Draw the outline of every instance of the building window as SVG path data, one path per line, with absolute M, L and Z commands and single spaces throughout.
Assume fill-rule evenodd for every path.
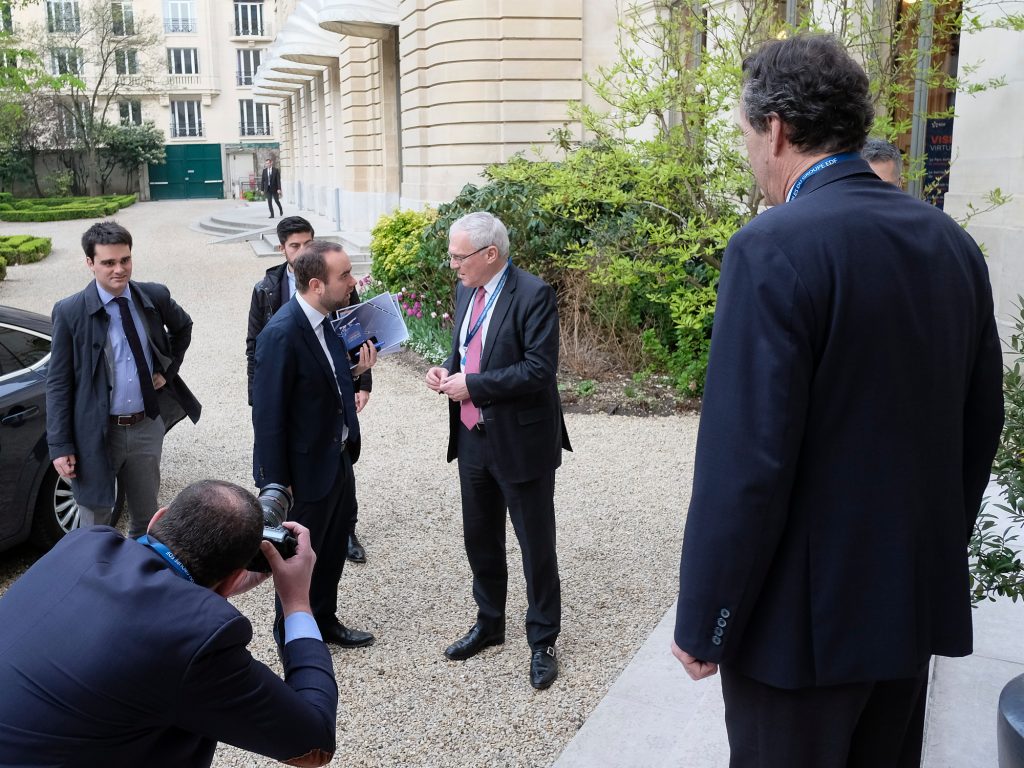
M 170 48 L 168 51 L 168 74 L 199 74 L 198 59 L 198 49 L 194 48 Z
M 131 74 L 137 74 L 138 70 L 138 58 L 136 49 L 122 49 L 115 51 L 115 59 L 116 73 L 120 75 Z
M 261 49 L 239 49 L 237 52 L 237 64 L 236 81 L 238 86 L 251 86 L 253 83 L 253 78 L 261 63 Z
M 165 7 L 165 33 L 192 33 L 197 32 L 197 24 L 193 0 L 167 0 Z
M 271 130 L 269 118 L 269 107 L 265 104 L 257 104 L 251 99 L 239 100 L 240 112 L 240 136 L 264 136 L 271 135 Z
M 120 121 L 121 125 L 142 125 L 142 112 L 140 100 L 127 100 L 118 102 Z
M 80 33 L 80 14 L 77 0 L 47 0 L 47 30 L 51 33 Z
M 171 113 L 171 124 L 170 128 L 172 137 L 195 137 L 204 136 L 201 113 L 201 102 L 197 100 L 170 101 Z
M 61 108 L 58 113 L 58 130 L 63 137 L 68 140 L 76 140 L 81 137 L 82 131 L 76 115 L 82 113 L 82 106 L 71 103 L 65 108 Z
M 111 5 L 112 30 L 114 35 L 119 36 L 127 36 L 135 34 L 134 25 L 134 14 L 131 0 L 114 0 Z
M 51 73 L 54 75 L 70 75 L 81 76 L 83 69 L 82 53 L 80 49 L 74 48 L 60 47 L 51 50 Z
M 263 5 L 262 0 L 234 0 L 234 26 L 235 36 L 264 36 L 263 17 Z

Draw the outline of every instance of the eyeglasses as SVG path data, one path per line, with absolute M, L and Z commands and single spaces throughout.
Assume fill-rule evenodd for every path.
M 454 261 L 460 265 L 469 258 L 491 247 L 491 245 L 487 245 L 469 254 L 463 255 L 459 255 L 449 252 L 448 257 L 449 261 Z

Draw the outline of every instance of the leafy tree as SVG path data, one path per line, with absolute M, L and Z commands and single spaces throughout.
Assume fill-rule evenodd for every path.
M 66 78 L 49 76 L 36 54 L 24 48 L 9 35 L 3 34 L 0 38 L 0 184 L 7 185 L 17 181 L 31 180 L 38 195 L 43 195 L 36 169 L 36 159 L 43 149 L 52 143 L 53 128 L 56 123 L 54 105 L 47 100 L 38 98 L 38 93 L 63 86 Z
M 107 182 L 114 169 L 118 167 L 123 169 L 126 176 L 128 189 L 132 189 L 132 177 L 142 164 L 161 164 L 166 161 L 165 134 L 151 121 L 147 121 L 141 125 L 107 125 L 100 137 L 100 168 L 101 190 L 105 191 Z
M 33 30 L 34 46 L 42 60 L 63 77 L 54 82 L 48 97 L 60 114 L 59 127 L 54 143 L 63 150 L 64 162 L 74 174 L 76 192 L 92 195 L 99 194 L 109 176 L 103 172 L 102 150 L 110 127 L 118 122 L 118 102 L 129 95 L 135 96 L 156 91 L 160 84 L 163 44 L 157 20 L 151 16 L 135 14 L 130 18 L 123 18 L 114 5 L 104 0 L 92 0 L 81 7 L 79 24 L 64 24 L 64 31 Z

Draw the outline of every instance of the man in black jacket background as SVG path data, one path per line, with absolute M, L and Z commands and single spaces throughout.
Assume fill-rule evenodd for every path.
M 275 167 L 272 159 L 268 158 L 265 162 L 265 166 L 262 172 L 261 177 L 260 189 L 265 195 L 270 213 L 269 218 L 275 218 L 273 204 L 277 203 L 279 213 L 283 216 L 283 209 L 280 202 L 281 188 L 281 178 L 279 169 Z

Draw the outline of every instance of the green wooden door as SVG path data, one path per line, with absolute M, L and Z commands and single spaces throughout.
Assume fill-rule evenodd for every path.
M 197 145 L 166 145 L 166 164 L 149 165 L 151 200 L 213 198 L 224 198 L 224 188 L 220 144 L 201 144 Z

